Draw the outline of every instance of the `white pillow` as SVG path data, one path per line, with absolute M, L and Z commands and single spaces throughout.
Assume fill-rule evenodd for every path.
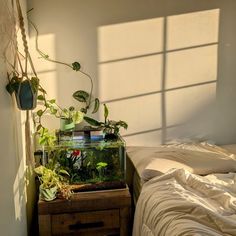
M 143 171 L 141 175 L 143 180 L 146 181 L 158 175 L 165 173 L 169 170 L 173 168 L 179 169 L 183 168 L 194 174 L 205 175 L 213 173 L 219 173 L 236 172 L 236 159 L 235 155 L 230 153 L 224 149 L 214 145 L 210 145 L 206 143 L 199 143 L 201 144 L 194 143 L 190 143 L 192 144 L 165 145 L 162 152 L 158 152 L 154 154 L 152 160 L 146 167 Z

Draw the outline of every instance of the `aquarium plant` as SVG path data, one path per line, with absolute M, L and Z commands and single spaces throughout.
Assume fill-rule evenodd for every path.
M 98 162 L 96 166 L 97 171 L 98 169 L 99 176 L 101 180 L 105 177 L 105 170 L 108 164 L 105 162 Z

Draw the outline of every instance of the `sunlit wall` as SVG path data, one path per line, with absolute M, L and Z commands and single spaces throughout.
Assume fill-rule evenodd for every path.
M 66 0 L 50 1 L 28 0 L 28 8 L 35 8 L 31 13 L 31 17 L 38 27 L 40 33 L 39 40 L 42 49 L 50 53 L 55 59 L 67 62 L 80 61 L 83 69 L 94 78 L 95 86 L 95 94 L 109 107 L 111 119 L 128 121 L 129 129 L 121 132 L 128 145 L 154 146 L 177 138 L 197 138 L 210 139 L 219 143 L 231 143 L 235 141 L 236 135 L 232 130 L 235 125 L 236 114 L 233 108 L 233 102 L 235 98 L 233 90 L 236 86 L 234 76 L 236 68 L 231 61 L 235 61 L 236 49 L 235 42 L 236 32 L 232 25 L 236 17 L 234 13 L 236 2 L 228 0 L 224 1 L 197 0 L 165 1 L 158 0 L 140 1 L 131 0 L 127 1 L 103 0 L 72 0 L 69 5 Z M 41 79 L 49 91 L 49 96 L 57 98 L 60 104 L 67 106 L 77 103 L 71 97 L 73 91 L 80 89 L 88 89 L 89 83 L 83 76 L 59 65 L 49 65 L 34 55 L 39 65 L 39 71 Z M 31 28 L 31 46 L 34 46 L 34 33 Z M 48 123 L 52 127 L 58 127 L 57 120 Z M 103 119 L 101 110 L 99 117 Z
M 0 187 L 1 191 L 0 196 L 0 235 L 6 235 L 13 236 L 17 235 L 22 236 L 27 236 L 27 221 L 26 208 L 27 202 L 26 189 L 25 172 L 26 168 L 25 164 L 24 145 L 22 141 L 22 129 L 23 125 L 21 113 L 16 108 L 14 101 L 5 89 L 7 82 L 6 65 L 3 57 L 3 53 L 8 41 L 10 26 L 11 28 L 9 13 L 10 5 L 11 1 L 0 0 L 0 55 L 0 108 L 1 106 L 0 113 L 1 118 L 0 129 L 0 146 L 1 154 L 0 177 Z M 23 9 L 25 9 L 25 1 L 20 1 L 22 5 Z
M 143 136 L 145 133 L 145 139 L 138 141 L 142 145 L 148 137 L 148 144 L 156 142 L 166 142 L 168 138 L 166 132 L 168 128 L 185 122 L 186 118 L 190 118 L 194 112 L 209 103 L 215 100 L 217 73 L 217 53 L 219 18 L 219 9 L 203 11 L 131 22 L 99 27 L 98 32 L 99 85 L 99 94 L 103 102 L 107 103 L 111 109 L 113 117 L 118 120 L 122 113 L 125 120 L 130 124 L 129 129 L 125 134 L 127 141 L 137 143 L 137 136 Z

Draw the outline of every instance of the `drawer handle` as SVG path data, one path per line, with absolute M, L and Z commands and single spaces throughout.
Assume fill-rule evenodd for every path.
M 102 227 L 104 226 L 104 222 L 100 221 L 97 222 L 85 223 L 76 222 L 78 223 L 71 225 L 69 225 L 69 229 L 72 230 L 76 230 L 89 228 L 93 228 Z

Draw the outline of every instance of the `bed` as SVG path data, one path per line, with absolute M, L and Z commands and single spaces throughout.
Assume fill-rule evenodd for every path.
M 133 236 L 150 236 L 195 235 L 236 235 L 236 156 L 232 153 L 236 153 L 236 145 L 229 145 L 220 147 L 204 142 L 202 143 L 180 143 L 151 148 L 147 147 L 127 147 L 128 167 L 133 167 L 131 188 L 133 193 L 134 201 L 136 206 L 134 219 Z

